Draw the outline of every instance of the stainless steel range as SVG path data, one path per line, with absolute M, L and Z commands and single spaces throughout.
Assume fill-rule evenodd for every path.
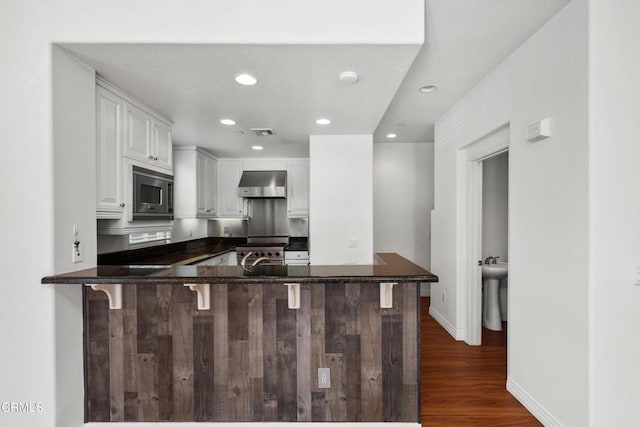
M 236 247 L 236 254 L 239 265 L 249 266 L 258 265 L 285 265 L 284 256 L 285 248 L 288 244 L 288 237 L 269 237 L 268 240 L 260 240 L 265 238 L 259 238 L 258 242 L 254 240 L 257 238 L 249 238 L 247 244 Z
M 244 267 L 259 265 L 285 265 L 284 251 L 289 242 L 286 199 L 264 198 L 262 199 L 250 199 L 249 204 L 248 235 L 247 244 L 236 247 L 236 253 L 238 264 Z

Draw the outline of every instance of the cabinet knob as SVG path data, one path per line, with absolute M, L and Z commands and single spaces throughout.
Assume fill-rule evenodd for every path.
M 119 206 L 121 207 L 125 207 L 125 203 L 120 203 Z
M 151 155 L 149 155 L 148 158 L 152 160 L 153 160 L 153 156 Z
M 159 157 L 154 157 L 154 161 L 155 159 L 157 162 L 158 158 Z

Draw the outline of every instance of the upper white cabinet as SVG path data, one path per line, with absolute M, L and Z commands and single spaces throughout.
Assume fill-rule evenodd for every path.
M 123 212 L 124 204 L 122 180 L 122 122 L 123 100 L 111 92 L 97 85 L 96 90 L 96 150 L 97 198 L 96 203 L 97 218 L 119 218 Z
M 144 110 L 131 102 L 124 100 L 124 155 L 149 165 L 155 168 L 160 168 L 166 171 L 172 172 L 172 145 L 170 125 L 149 112 Z
M 241 217 L 245 216 L 244 207 L 244 202 L 242 198 L 238 196 L 238 186 L 243 170 L 243 164 L 241 160 L 229 159 L 219 159 L 217 164 L 218 168 L 218 217 Z
M 172 170 L 172 165 L 173 161 L 172 156 L 172 148 L 171 127 L 167 124 L 154 118 L 153 124 L 152 139 L 152 144 L 149 156 L 153 154 L 153 160 L 157 166 L 168 170 Z
M 174 164 L 174 214 L 176 218 L 212 218 L 216 216 L 217 194 L 217 160 L 209 153 L 197 147 L 176 147 L 173 154 Z
M 128 157 L 145 162 L 153 159 L 150 153 L 150 136 L 152 117 L 141 109 L 132 104 L 124 101 L 124 127 L 125 131 L 124 136 L 124 154 Z
M 132 167 L 138 166 L 173 175 L 171 131 L 170 121 L 155 112 L 110 83 L 98 77 L 96 81 L 96 155 L 97 191 L 96 210 L 98 222 L 98 233 L 103 234 L 128 234 L 132 232 L 148 232 L 171 229 L 171 220 L 133 220 Z
M 199 194 L 203 194 L 205 216 L 212 217 L 217 215 L 217 161 L 214 157 L 206 156 L 204 158 L 204 175 L 206 184 L 203 188 L 199 188 Z
M 288 217 L 307 217 L 309 213 L 309 159 L 292 159 L 287 161 L 287 195 Z

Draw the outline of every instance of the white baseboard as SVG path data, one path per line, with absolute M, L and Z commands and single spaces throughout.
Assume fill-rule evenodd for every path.
M 431 305 L 429 308 L 429 313 L 455 340 L 461 341 L 466 338 L 466 330 L 462 329 L 458 329 L 454 326 Z
M 563 424 L 558 420 L 548 411 L 534 398 L 513 380 L 512 378 L 508 377 L 507 380 L 506 389 L 535 417 L 546 427 L 563 427 Z

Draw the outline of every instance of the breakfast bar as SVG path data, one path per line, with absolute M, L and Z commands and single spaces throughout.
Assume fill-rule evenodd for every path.
M 370 265 L 315 266 L 311 265 L 256 266 L 246 270 L 239 266 L 147 265 L 104 266 L 43 278 L 43 284 L 84 285 L 85 417 L 87 422 L 124 421 L 155 421 L 288 422 L 305 421 L 420 422 L 419 323 L 419 283 L 438 281 L 437 277 L 395 253 L 379 253 Z

